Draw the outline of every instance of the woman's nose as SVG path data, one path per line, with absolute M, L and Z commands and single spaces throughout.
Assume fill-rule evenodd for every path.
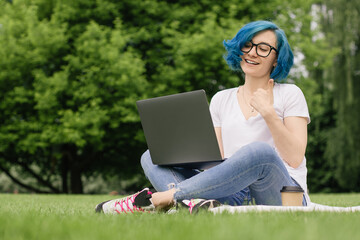
M 247 54 L 254 57 L 257 57 L 256 46 L 253 46 L 249 53 Z

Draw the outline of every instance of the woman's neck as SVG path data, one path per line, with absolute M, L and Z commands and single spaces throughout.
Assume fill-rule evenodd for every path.
M 245 81 L 244 86 L 250 94 L 251 93 L 255 92 L 256 90 L 260 88 L 267 89 L 268 83 L 269 79 L 270 81 L 270 76 L 268 76 L 264 78 L 256 78 L 249 76 L 245 76 Z

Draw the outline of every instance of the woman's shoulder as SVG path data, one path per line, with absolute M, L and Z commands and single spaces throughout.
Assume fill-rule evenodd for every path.
M 236 94 L 237 88 L 229 88 L 231 89 L 226 89 L 218 91 L 212 98 L 211 100 L 211 104 L 210 105 L 222 107 L 221 106 L 227 105 L 227 103 L 231 102 L 233 98 L 234 94 Z
M 274 94 L 280 96 L 285 99 L 297 97 L 301 97 L 304 95 L 302 91 L 297 85 L 289 83 L 275 83 L 275 85 L 274 89 L 276 89 L 278 90 L 274 92 Z
M 238 88 L 239 87 L 234 87 L 236 88 L 231 88 L 218 91 L 213 97 L 214 98 L 225 98 L 230 96 L 236 92 Z
M 291 92 L 300 92 L 298 91 L 302 92 L 300 88 L 296 85 L 291 83 L 275 83 L 275 87 L 279 89 L 279 91 L 288 93 Z

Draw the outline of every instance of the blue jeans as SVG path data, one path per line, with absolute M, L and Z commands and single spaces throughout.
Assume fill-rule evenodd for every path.
M 244 205 L 244 199 L 251 197 L 255 204 L 262 205 L 281 205 L 281 196 L 280 191 L 283 186 L 294 186 L 298 185 L 290 176 L 283 162 L 273 148 L 268 144 L 261 142 L 254 142 L 239 149 L 234 155 L 227 159 L 222 163 L 205 171 L 200 171 L 196 169 L 191 169 L 175 167 L 164 167 L 153 164 L 148 150 L 141 156 L 141 164 L 147 177 L 157 191 L 165 191 L 171 188 L 176 188 L 174 199 L 179 200 L 196 198 L 211 199 L 216 199 L 223 203 L 231 205 Z

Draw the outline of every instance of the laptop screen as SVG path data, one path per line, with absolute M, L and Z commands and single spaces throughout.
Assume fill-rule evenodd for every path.
M 209 109 L 209 106 L 204 89 L 195 91 L 154 98 L 137 101 L 137 105 L 146 140 L 149 148 L 153 163 L 159 165 L 184 166 L 198 168 L 206 168 L 207 163 L 216 162 L 221 161 L 221 156 L 218 144 Z

